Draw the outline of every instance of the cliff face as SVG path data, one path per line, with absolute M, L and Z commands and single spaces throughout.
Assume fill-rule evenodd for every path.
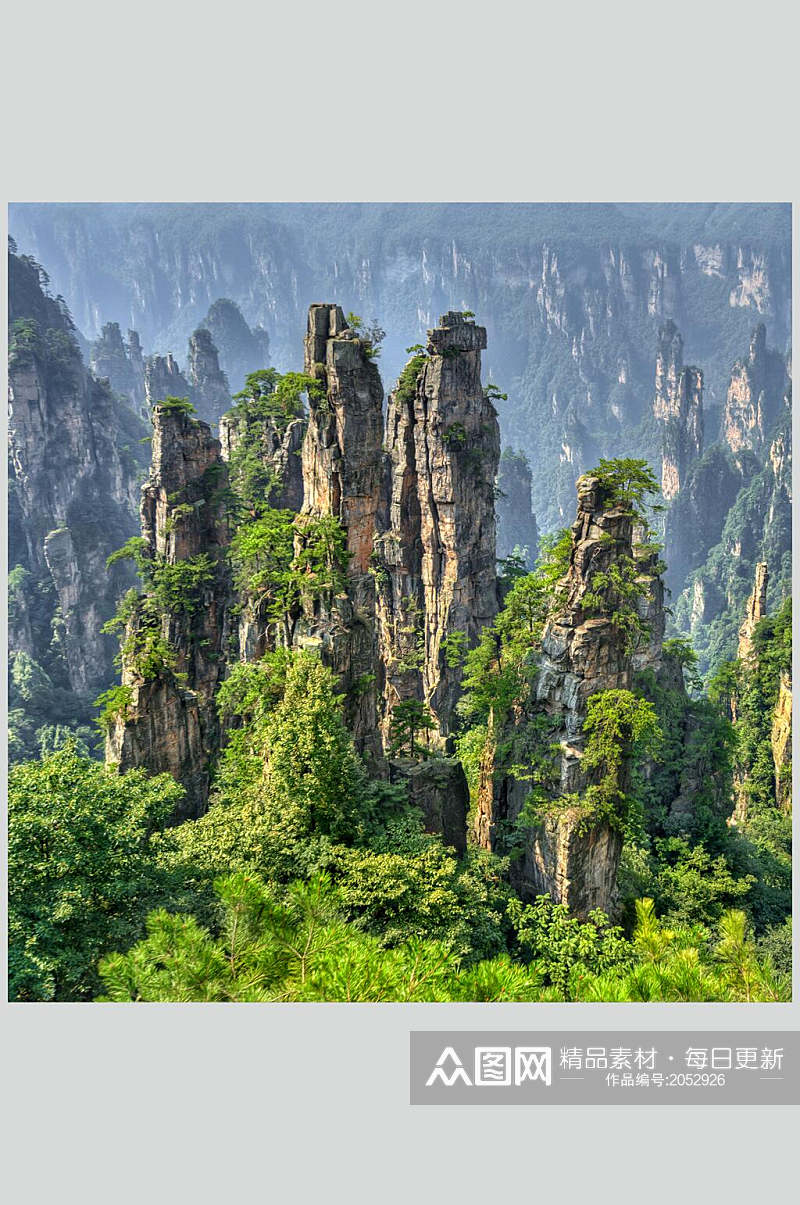
M 496 413 L 481 384 L 481 351 L 486 345 L 486 330 L 458 313 L 449 312 L 429 334 L 426 356 L 418 356 L 389 400 L 387 445 L 391 478 L 388 530 L 381 535 L 378 547 L 379 614 L 381 647 L 386 670 L 385 708 L 387 717 L 398 700 L 416 696 L 431 710 L 441 739 L 445 737 L 460 689 L 460 658 L 448 654 L 456 639 L 470 647 L 496 613 L 494 482 L 499 459 L 499 432 Z
M 191 397 L 200 417 L 208 423 L 218 423 L 221 417 L 230 408 L 231 394 L 226 374 L 220 369 L 218 352 L 209 331 L 204 329 L 197 329 L 190 338 L 188 352 L 188 382 L 191 389 Z
M 504 558 L 510 556 L 516 547 L 524 551 L 527 568 L 533 569 L 538 553 L 539 535 L 536 518 L 531 509 L 531 494 L 532 476 L 530 466 L 524 454 L 505 449 L 500 458 L 497 484 L 498 494 L 496 506 L 497 538 L 497 557 Z
M 663 322 L 671 318 L 682 331 L 693 362 L 702 365 L 706 408 L 722 405 L 731 368 L 756 321 L 764 321 L 777 348 L 788 344 L 791 319 L 791 243 L 788 207 L 636 205 L 323 205 L 204 206 L 203 243 L 198 247 L 196 216 L 177 207 L 144 206 L 116 209 L 113 223 L 102 220 L 103 207 L 59 206 L 59 239 L 54 238 L 52 210 L 45 206 L 11 207 L 12 232 L 51 265 L 57 288 L 68 298 L 80 326 L 96 334 L 96 314 L 124 317 L 139 329 L 147 346 L 180 347 L 198 324 L 210 330 L 233 390 L 242 385 L 209 306 L 218 296 L 223 264 L 226 293 L 249 320 L 270 329 L 272 363 L 296 365 L 296 330 L 316 296 L 343 296 L 360 313 L 378 315 L 389 332 L 382 351 L 383 376 L 393 380 L 403 366 L 405 345 L 423 339 L 439 313 L 466 305 L 486 316 L 491 362 L 510 394 L 501 416 L 503 441 L 526 451 L 533 471 L 533 508 L 543 531 L 572 521 L 575 479 L 601 456 L 615 456 L 623 434 L 629 456 L 652 455 L 638 429 L 653 401 L 652 347 Z M 588 440 L 586 455 L 567 419 L 575 406 Z M 553 470 L 565 443 L 574 460 L 553 484 Z M 264 354 L 249 369 L 267 364 Z
M 144 360 L 138 334 L 132 330 L 128 331 L 127 342 L 123 340 L 119 324 L 111 322 L 104 325 L 99 338 L 90 345 L 90 370 L 97 379 L 107 379 L 112 389 L 127 400 L 132 409 L 138 413 L 143 413 L 146 401 Z
M 348 574 L 355 578 L 368 572 L 382 492 L 383 464 L 383 389 L 378 369 L 367 354 L 367 345 L 347 326 L 340 306 L 312 305 L 309 310 L 304 360 L 304 373 L 325 382 L 325 403 L 311 399 L 308 430 L 303 445 L 304 513 L 319 517 L 332 514 L 342 522 L 347 534 Z
M 752 637 L 757 624 L 764 618 L 767 612 L 767 603 L 768 567 L 765 562 L 759 562 L 756 567 L 755 580 L 753 590 L 747 601 L 745 617 L 739 630 L 739 639 L 737 656 L 740 661 L 751 656 L 753 651 Z
M 666 500 L 670 500 L 682 489 L 690 464 L 703 454 L 703 380 L 701 370 L 683 365 L 683 341 L 674 323 L 670 320 L 660 331 L 656 362 L 655 396 L 653 403 L 653 413 L 662 430 L 662 491 Z
M 195 421 L 181 411 L 157 406 L 153 415 L 152 467 L 142 491 L 141 528 L 149 556 L 150 579 L 127 625 L 122 652 L 122 685 L 129 692 L 124 706 L 117 713 L 107 735 L 106 758 L 122 771 L 143 765 L 152 773 L 169 772 L 186 787 L 185 816 L 201 815 L 207 803 L 210 759 L 219 747 L 219 730 L 213 696 L 224 672 L 228 640 L 227 604 L 233 592 L 223 557 L 229 536 L 220 494 L 227 480 L 219 446 L 205 423 Z
M 28 653 L 45 665 L 58 685 L 87 700 L 113 680 L 114 641 L 99 630 L 113 612 L 117 595 L 132 578 L 124 566 L 107 573 L 105 559 L 134 532 L 144 427 L 137 415 L 113 395 L 107 383 L 95 381 L 84 366 L 67 310 L 46 293 L 46 279 L 34 261 L 11 253 L 9 257 L 9 335 L 10 567 L 19 566 L 29 574 L 16 592 L 16 625 Z M 54 644 L 55 625 L 64 627 Z
M 227 298 L 217 299 L 211 306 L 199 326 L 208 331 L 215 346 L 218 350 L 220 364 L 224 370 L 233 392 L 238 392 L 244 384 L 247 375 L 264 368 L 270 363 L 270 345 L 268 333 L 262 326 L 256 325 L 251 329 L 237 304 Z
M 324 384 L 324 397 L 310 396 L 308 424 L 302 446 L 303 514 L 315 519 L 333 516 L 345 530 L 347 556 L 346 589 L 329 603 L 320 600 L 306 610 L 303 641 L 319 645 L 326 660 L 340 675 L 346 694 L 347 717 L 360 751 L 373 760 L 381 755 L 377 715 L 380 668 L 375 621 L 375 584 L 370 568 L 383 484 L 383 390 L 378 369 L 369 355 L 369 344 L 348 327 L 341 308 L 335 305 L 312 305 L 309 309 L 304 361 L 306 374 Z
M 792 686 L 790 674 L 782 673 L 780 679 L 779 692 L 772 720 L 771 738 L 776 794 L 776 804 L 782 811 L 792 811 Z
M 780 413 L 788 382 L 785 361 L 779 353 L 767 347 L 765 326 L 761 322 L 752 333 L 748 357 L 736 361 L 733 367 L 727 393 L 723 421 L 723 440 L 734 453 L 746 448 L 756 453 L 763 453 L 767 439 Z
M 791 568 L 791 390 L 786 363 L 780 355 L 766 348 L 764 330 L 760 325 L 751 338 L 749 356 L 733 365 L 722 426 L 723 440 L 692 466 L 681 492 L 673 499 L 665 523 L 665 558 L 668 564 L 667 581 L 673 593 L 677 628 L 692 636 L 700 658 L 701 671 L 735 655 L 741 614 L 759 561 L 767 564 L 769 576 L 769 609 L 775 609 L 789 589 Z
M 188 382 L 171 353 L 165 356 L 155 355 L 145 359 L 145 393 L 148 407 L 152 407 L 158 402 L 170 397 L 191 398 L 191 390 Z
M 497 751 L 501 743 L 514 746 L 514 760 L 525 765 L 530 720 L 538 715 L 547 719 L 547 746 L 559 748 L 550 788 L 554 797 L 582 793 L 594 780 L 581 764 L 585 743 L 583 731 L 589 697 L 599 691 L 631 689 L 632 653 L 626 633 L 618 625 L 621 602 L 608 571 L 623 558 L 633 564 L 633 525 L 631 511 L 610 503 L 598 478 L 584 477 L 578 481 L 578 515 L 573 525 L 569 569 L 561 584 L 562 604 L 545 626 L 534 696 L 529 706 L 512 719 L 508 732 L 491 731 L 480 774 L 476 827 L 479 845 L 501 850 L 504 830 L 518 821 L 531 788 L 526 775 L 504 767 Z M 618 829 L 604 821 L 586 823 L 579 807 L 568 806 L 527 826 L 523 854 L 512 864 L 512 882 L 526 899 L 545 892 L 583 917 L 593 908 L 614 911 L 617 868 L 623 841 Z M 646 655 L 654 662 L 659 658 L 664 613 L 658 614 L 664 590 L 656 580 L 641 607 L 656 620 Z M 636 566 L 645 577 L 649 566 L 640 561 Z M 531 757 L 532 769 L 542 752 Z
M 594 584 L 597 574 L 605 575 L 620 557 L 633 558 L 631 513 L 617 506 L 609 508 L 596 478 L 584 477 L 578 481 L 578 515 L 572 527 L 572 551 L 566 581 L 566 601 L 563 611 L 548 622 L 542 638 L 542 659 L 536 695 L 546 712 L 558 719 L 557 733 L 562 745 L 560 785 L 563 792 L 579 791 L 584 783 L 579 761 L 583 743 L 581 735 L 588 697 L 600 690 L 630 688 L 632 671 L 631 654 L 615 621 L 619 600 L 611 586 L 605 586 L 599 591 L 601 602 L 589 608 L 584 601 L 588 592 L 598 593 Z

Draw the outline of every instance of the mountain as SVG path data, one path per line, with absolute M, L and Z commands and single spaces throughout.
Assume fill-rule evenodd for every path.
M 758 321 L 765 323 L 769 345 L 786 355 L 790 334 L 790 207 L 785 205 L 651 205 L 457 204 L 12 205 L 9 226 L 21 245 L 44 262 L 86 336 L 95 338 L 103 321 L 139 330 L 144 345 L 161 354 L 181 349 L 198 325 L 210 329 L 233 387 L 242 379 L 235 320 L 215 329 L 220 298 L 238 305 L 266 365 L 266 338 L 274 365 L 283 370 L 300 367 L 296 335 L 309 304 L 332 294 L 365 319 L 377 318 L 389 332 L 383 346 L 382 371 L 387 388 L 403 369 L 405 346 L 419 342 L 441 312 L 468 308 L 480 313 L 488 334 L 487 376 L 509 395 L 499 413 L 502 441 L 527 454 L 533 474 L 533 508 L 542 531 L 567 523 L 572 513 L 574 480 L 591 463 L 620 447 L 649 459 L 659 453 L 650 410 L 655 349 L 660 326 L 672 319 L 682 333 L 686 362 L 703 366 L 707 445 L 717 439 L 731 367 Z

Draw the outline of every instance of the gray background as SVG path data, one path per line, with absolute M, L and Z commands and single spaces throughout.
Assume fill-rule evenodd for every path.
M 408 0 L 400 5 L 338 6 L 316 0 L 259 6 L 231 0 L 224 6 L 144 0 L 134 7 L 76 1 L 17 8 L 6 22 L 4 200 L 788 200 L 800 197 L 793 113 L 796 49 L 785 4 L 631 3 L 536 5 Z M 796 1006 L 438 1005 L 390 1006 L 3 1006 L 4 1155 L 0 1181 L 15 1202 L 75 1201 L 478 1201 L 558 1195 L 560 1200 L 742 1202 L 797 1190 L 797 1109 L 736 1108 L 410 1109 L 407 1101 L 410 1028 L 517 1029 L 800 1028 L 800 1007 Z

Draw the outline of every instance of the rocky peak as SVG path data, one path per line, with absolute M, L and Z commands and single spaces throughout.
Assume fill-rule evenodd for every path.
M 382 493 L 383 465 L 383 388 L 377 367 L 369 355 L 369 343 L 348 327 L 340 306 L 319 304 L 310 306 L 305 344 L 305 373 L 325 383 L 325 400 L 311 397 L 308 428 L 303 445 L 304 512 L 315 516 L 335 515 L 346 530 L 349 557 L 348 573 L 352 576 L 368 572 Z
M 767 347 L 765 326 L 760 322 L 753 332 L 747 357 L 736 361 L 733 367 L 727 392 L 723 421 L 723 437 L 731 451 L 736 452 L 746 449 L 759 453 L 763 450 L 771 429 L 780 414 L 788 386 L 787 368 L 782 356 Z
M 383 660 L 386 667 L 385 722 L 397 701 L 415 696 L 428 707 L 437 723 L 438 739 L 444 740 L 460 689 L 461 662 L 447 655 L 450 640 L 460 640 L 470 647 L 497 611 L 495 556 L 494 482 L 499 462 L 499 431 L 496 412 L 481 383 L 481 350 L 486 347 L 486 331 L 459 313 L 449 312 L 428 335 L 427 352 L 412 359 L 389 399 L 387 445 L 390 464 L 389 509 L 386 528 L 377 544 L 380 635 Z
M 305 373 L 324 386 L 324 393 L 310 392 L 308 422 L 302 446 L 303 514 L 315 519 L 333 516 L 344 528 L 348 558 L 346 591 L 328 603 L 320 600 L 306 610 L 303 640 L 317 643 L 324 658 L 340 676 L 346 697 L 347 718 L 359 750 L 373 761 L 381 756 L 377 701 L 381 671 L 375 622 L 375 581 L 370 571 L 373 546 L 384 491 L 383 418 L 383 389 L 378 369 L 370 355 L 371 344 L 348 326 L 340 306 L 316 303 L 309 308 L 304 363 Z
M 142 490 L 141 531 L 149 545 L 152 577 L 127 625 L 122 650 L 122 685 L 127 691 L 126 703 L 116 713 L 107 734 L 106 759 L 122 771 L 143 765 L 152 773 L 170 772 L 186 789 L 186 802 L 180 816 L 199 816 L 207 806 L 210 762 L 219 747 L 220 731 L 213 697 L 224 673 L 228 638 L 227 605 L 233 594 L 224 556 L 229 534 L 221 496 L 228 479 L 219 444 L 207 424 L 194 420 L 180 408 L 156 405 L 153 412 L 152 466 Z M 159 584 L 174 582 L 160 593 Z
M 231 398 L 227 377 L 220 367 L 218 351 L 208 330 L 200 328 L 193 333 L 189 340 L 188 351 L 188 382 L 191 389 L 191 397 L 201 418 L 210 423 L 217 423 L 230 406 Z
M 189 398 L 191 394 L 190 386 L 171 353 L 165 356 L 155 355 L 145 359 L 145 389 L 147 405 L 151 407 L 169 397 Z
M 660 330 L 656 357 L 655 390 L 652 413 L 662 427 L 662 492 L 668 501 L 682 489 L 689 466 L 703 454 L 703 375 L 698 368 L 683 365 L 683 340 L 675 324 L 670 320 Z
M 195 420 L 180 409 L 156 404 L 153 413 L 152 461 L 149 477 L 143 485 L 141 507 L 142 533 L 148 541 L 153 555 L 174 563 L 228 543 L 227 528 L 220 505 L 208 502 L 225 476 L 220 443 L 213 436 L 207 423 Z
M 745 617 L 739 630 L 739 639 L 737 656 L 741 660 L 750 657 L 753 652 L 752 638 L 756 626 L 765 616 L 767 612 L 767 589 L 769 578 L 767 562 L 760 562 L 756 565 L 754 587 L 747 600 Z
M 548 620 L 542 639 L 542 659 L 536 695 L 549 713 L 559 718 L 563 751 L 561 781 L 563 791 L 579 790 L 582 784 L 579 761 L 587 699 L 599 690 L 631 688 L 632 654 L 617 623 L 619 600 L 611 584 L 597 588 L 597 580 L 607 582 L 610 568 L 622 557 L 633 558 L 633 522 L 630 510 L 610 503 L 601 482 L 593 476 L 584 476 L 578 480 L 578 512 L 572 527 L 572 545 L 569 567 L 562 584 L 565 602 L 559 613 Z M 590 606 L 586 597 L 592 595 Z
M 270 353 L 268 332 L 259 325 L 251 329 L 237 304 L 230 299 L 222 298 L 214 302 L 200 325 L 208 330 L 219 353 L 219 362 L 233 391 L 236 392 L 243 387 L 247 375 L 268 366 Z
M 9 254 L 9 346 L 10 568 L 20 564 L 30 576 L 17 601 L 18 625 L 26 634 L 26 650 L 38 661 L 47 661 L 60 686 L 87 700 L 106 687 L 113 676 L 114 641 L 100 631 L 110 617 L 118 592 L 131 582 L 130 572 L 120 564 L 107 571 L 105 559 L 135 531 L 142 437 L 147 429 L 115 396 L 107 381 L 94 380 L 83 363 L 71 318 L 62 303 L 47 293 L 46 274 L 32 259 Z M 64 626 L 56 665 L 52 658 L 53 621 L 59 613 Z
M 497 554 L 500 559 L 511 555 L 516 547 L 525 551 L 526 566 L 531 570 L 537 560 L 539 535 L 536 518 L 531 508 L 531 494 L 532 476 L 530 466 L 524 453 L 517 453 L 507 448 L 500 457 L 497 485 L 499 494 L 496 506 L 497 532 Z
M 479 845 L 502 852 L 509 827 L 513 830 L 530 794 L 530 778 L 524 768 L 532 758 L 531 773 L 545 755 L 535 724 L 544 715 L 550 717 L 545 747 L 560 749 L 554 768 L 552 790 L 554 798 L 582 794 L 593 781 L 581 764 L 585 742 L 583 730 L 589 696 L 608 689 L 631 689 L 632 653 L 626 630 L 618 622 L 622 603 L 609 579 L 609 571 L 616 562 L 633 558 L 633 518 L 630 510 L 615 504 L 598 478 L 586 475 L 578 480 L 578 512 L 573 526 L 569 566 L 559 585 L 560 604 L 544 628 L 538 674 L 531 698 L 512 715 L 502 731 L 496 731 L 492 719 L 480 771 L 476 817 L 476 835 Z M 511 868 L 512 883 L 524 899 L 547 893 L 581 917 L 596 907 L 613 912 L 616 896 L 616 876 L 622 844 L 620 832 L 605 820 L 586 823 L 579 806 L 557 806 L 539 822 L 527 826 L 527 841 Z

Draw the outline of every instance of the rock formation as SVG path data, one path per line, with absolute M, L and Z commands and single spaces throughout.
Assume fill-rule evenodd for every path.
M 781 673 L 778 697 L 773 715 L 771 738 L 777 806 L 784 811 L 790 811 L 792 807 L 792 690 L 791 677 L 785 673 Z
M 426 354 L 412 360 L 389 399 L 387 444 L 390 466 L 388 524 L 376 543 L 376 571 L 381 657 L 385 668 L 384 731 L 397 701 L 416 697 L 429 709 L 437 725 L 439 743 L 445 742 L 459 691 L 461 664 L 458 645 L 471 646 L 496 613 L 494 482 L 499 460 L 499 434 L 496 413 L 481 384 L 481 351 L 486 345 L 486 330 L 461 314 L 449 312 L 429 334 Z
M 302 446 L 303 514 L 315 519 L 334 516 L 344 527 L 348 560 L 346 590 L 329 605 L 319 600 L 306 615 L 303 640 L 318 644 L 326 661 L 340 674 L 347 697 L 348 720 L 360 751 L 374 759 L 381 753 L 376 711 L 380 669 L 375 622 L 375 582 L 370 570 L 383 487 L 383 389 L 377 367 L 370 355 L 370 344 L 348 327 L 339 305 L 312 305 L 309 310 L 305 350 L 305 373 L 324 384 L 324 397 L 310 396 L 308 424 Z
M 550 788 L 553 798 L 580 795 L 594 780 L 582 767 L 587 700 L 598 691 L 630 689 L 632 678 L 632 651 L 627 633 L 619 624 L 622 602 L 608 576 L 610 568 L 624 559 L 633 564 L 633 522 L 630 510 L 612 502 L 598 478 L 585 476 L 578 481 L 578 515 L 572 527 L 572 546 L 568 571 L 561 584 L 561 603 L 546 624 L 534 697 L 513 719 L 507 732 L 490 731 L 480 775 L 475 833 L 482 847 L 501 850 L 521 815 L 531 789 L 528 776 L 504 766 L 496 751 L 501 741 L 511 749 L 515 765 L 536 764 L 552 746 L 559 747 Z M 558 808 L 527 825 L 522 855 L 512 863 L 512 882 L 525 899 L 546 892 L 582 917 L 594 908 L 614 911 L 617 867 L 622 846 L 621 832 L 604 820 L 587 822 L 578 805 Z M 650 640 L 650 659 L 660 653 L 663 613 Z M 655 613 L 663 596 L 659 585 L 654 585 L 644 610 Z M 535 727 L 536 716 L 548 722 L 544 749 Z M 637 567 L 644 576 L 649 568 L 640 562 Z
M 726 397 L 723 421 L 723 439 L 733 453 L 746 448 L 757 453 L 763 452 L 770 433 L 779 416 L 787 385 L 787 372 L 783 356 L 767 347 L 765 326 L 761 322 L 753 332 L 747 357 L 736 361 L 733 367 Z
M 191 392 L 191 398 L 201 419 L 211 424 L 216 424 L 230 407 L 231 395 L 226 374 L 220 369 L 218 353 L 209 331 L 201 328 L 195 331 L 190 338 L 188 352 L 188 381 Z
M 9 254 L 9 348 L 10 567 L 23 569 L 15 596 L 15 628 L 24 635 L 25 651 L 44 664 L 56 684 L 88 702 L 113 679 L 114 640 L 100 631 L 113 612 L 117 595 L 133 580 L 126 566 L 117 566 L 108 574 L 105 559 L 136 530 L 135 517 L 143 449 L 139 442 L 146 430 L 137 415 L 115 397 L 107 383 L 94 380 L 83 364 L 70 317 L 63 304 L 46 293 L 46 277 L 34 260 Z M 54 624 L 64 626 L 60 638 L 54 642 Z
M 739 629 L 739 639 L 737 655 L 738 659 L 743 660 L 751 656 L 753 651 L 752 639 L 755 628 L 760 621 L 767 613 L 767 587 L 769 578 L 767 562 L 760 562 L 756 565 L 755 580 L 753 590 L 747 601 L 745 617 Z
M 670 500 L 682 489 L 690 464 L 703 454 L 703 376 L 699 369 L 683 365 L 683 341 L 674 323 L 669 320 L 660 331 L 656 361 L 655 394 L 653 405 L 653 414 L 662 428 L 662 491 L 665 499 Z
M 219 353 L 219 361 L 233 392 L 238 392 L 243 386 L 247 375 L 268 366 L 270 353 L 268 332 L 261 326 L 257 325 L 251 329 L 237 304 L 229 299 L 223 298 L 214 302 L 200 325 L 209 332 L 212 340 Z
M 126 627 L 122 656 L 122 686 L 128 692 L 107 733 L 106 758 L 122 771 L 141 765 L 153 773 L 168 772 L 186 787 L 185 816 L 199 816 L 207 804 L 210 758 L 218 749 L 220 735 L 213 695 L 224 672 L 228 638 L 226 606 L 233 593 L 223 558 L 229 535 L 221 495 L 227 477 L 219 446 L 207 424 L 194 420 L 179 409 L 156 406 L 153 414 L 152 471 L 142 490 L 141 527 L 150 564 L 150 581 Z
M 531 508 L 531 494 L 532 474 L 525 454 L 506 448 L 500 458 L 497 484 L 498 494 L 496 506 L 497 534 L 497 557 L 504 558 L 510 556 L 516 548 L 523 550 L 527 567 L 532 570 L 538 555 L 539 534 L 536 519 Z
M 144 361 L 137 331 L 128 330 L 127 343 L 123 340 L 118 322 L 104 324 L 100 337 L 91 344 L 90 355 L 90 370 L 97 379 L 107 379 L 114 392 L 126 399 L 131 407 L 138 413 L 143 413 L 146 401 Z
M 563 793 L 581 790 L 583 778 L 579 760 L 583 746 L 582 731 L 588 697 L 601 690 L 631 688 L 632 655 L 617 624 L 619 600 L 612 586 L 606 584 L 597 592 L 594 582 L 598 574 L 607 575 L 612 565 L 622 557 L 633 558 L 633 528 L 630 510 L 619 506 L 610 506 L 597 479 L 585 476 L 578 481 L 578 515 L 572 527 L 573 546 L 565 586 L 566 595 L 563 610 L 549 621 L 542 638 L 542 660 L 536 695 L 547 713 L 557 718 L 559 738 L 562 746 L 560 782 Z M 583 600 L 588 593 L 600 593 L 601 603 L 587 607 Z
M 145 359 L 145 393 L 148 407 L 153 407 L 156 403 L 169 397 L 184 398 L 191 398 L 191 390 L 188 382 L 171 353 L 165 356 L 155 355 Z

